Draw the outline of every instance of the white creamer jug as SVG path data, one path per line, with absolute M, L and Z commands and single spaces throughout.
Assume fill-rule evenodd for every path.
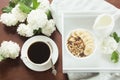
M 93 28 L 95 32 L 97 37 L 102 38 L 107 37 L 105 36 L 109 36 L 113 29 L 115 25 L 115 20 L 117 20 L 120 16 L 120 10 L 118 10 L 115 14 L 111 15 L 112 14 L 105 14 L 107 13 L 102 14 L 97 17 L 93 26 Z

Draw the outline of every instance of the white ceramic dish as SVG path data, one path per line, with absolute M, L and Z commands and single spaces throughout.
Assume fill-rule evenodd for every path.
M 88 71 L 92 72 L 105 71 L 120 71 L 120 62 L 116 63 L 116 64 L 111 62 L 110 57 L 111 56 L 102 53 L 102 51 L 101 51 L 99 46 L 101 41 L 97 37 L 96 42 L 96 44 L 97 46 L 94 54 L 88 58 L 84 59 L 77 59 L 73 58 L 70 54 L 69 56 L 67 49 L 65 47 L 65 42 L 66 38 L 70 31 L 75 30 L 73 29 L 83 28 L 88 30 L 93 33 L 94 33 L 93 27 L 92 29 L 95 20 L 97 16 L 98 15 L 104 13 L 102 12 L 103 13 L 89 12 L 66 12 L 62 14 L 62 22 L 63 28 L 62 35 L 62 39 L 63 43 L 62 41 L 63 46 L 62 44 L 63 62 L 62 60 L 63 64 L 63 72 L 76 71 L 81 71 L 86 72 L 84 71 L 90 72 Z M 113 31 L 114 33 L 114 31 L 118 33 L 120 36 L 120 27 L 119 29 L 120 23 L 119 24 L 120 20 L 120 19 L 118 19 L 115 23 L 115 25 Z M 111 14 L 115 13 L 113 12 L 109 13 Z M 120 47 L 118 49 L 120 52 Z
M 48 64 L 39 66 L 38 64 L 34 64 L 29 61 L 27 57 L 27 50 L 31 44 L 32 43 L 38 41 L 42 41 L 47 42 L 51 45 L 52 49 L 52 53 L 51 57 L 53 62 L 53 64 L 55 64 L 58 58 L 58 48 L 54 41 L 51 39 L 45 36 L 35 36 L 31 38 L 26 41 L 23 45 L 21 52 L 21 58 L 25 65 L 30 69 L 36 71 L 44 71 L 50 69 L 52 66 L 50 62 Z
M 94 34 L 88 30 L 81 28 L 77 28 L 79 29 L 75 29 L 71 31 L 70 30 L 65 40 L 65 44 L 66 46 L 65 47 L 67 51 L 67 53 L 68 53 L 73 57 L 77 59 L 85 59 L 91 57 L 94 53 L 96 49 L 97 45 L 96 47 L 96 38 Z M 83 30 L 88 32 L 88 34 L 89 32 L 94 41 L 94 47 L 93 52 L 89 55 L 85 57 L 81 57 L 81 58 L 73 55 L 69 50 L 67 46 L 67 42 L 69 37 L 70 37 L 71 33 L 77 31 L 78 30 Z

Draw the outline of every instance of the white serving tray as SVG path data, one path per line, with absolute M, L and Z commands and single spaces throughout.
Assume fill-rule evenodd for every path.
M 102 12 L 64 12 L 62 15 L 62 45 L 63 43 L 62 48 L 62 52 L 63 56 L 62 60 L 63 64 L 63 72 L 75 71 L 86 72 L 84 71 L 91 72 L 106 71 L 110 71 L 115 72 L 120 71 L 120 61 L 117 63 L 112 63 L 108 55 L 103 54 L 99 48 L 100 47 L 97 47 L 95 53 L 91 54 L 93 55 L 85 59 L 77 59 L 73 57 L 70 55 L 69 54 L 65 46 L 65 42 L 68 35 L 70 31 L 72 31 L 74 29 L 83 28 L 88 30 L 94 33 L 93 29 L 92 28 L 92 27 L 97 16 L 98 15 L 104 13 Z M 113 32 L 116 31 L 120 36 L 120 19 L 119 19 L 115 22 L 115 26 Z M 99 45 L 99 39 L 95 40 L 97 41 L 96 45 Z M 114 14 L 114 12 L 109 12 L 110 14 Z M 120 51 L 120 46 L 118 50 Z

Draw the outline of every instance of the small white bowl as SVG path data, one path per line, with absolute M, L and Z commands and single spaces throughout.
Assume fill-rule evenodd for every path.
M 70 55 L 74 58 L 77 59 L 84 59 L 89 58 L 95 53 L 96 47 L 96 39 L 92 32 L 89 31 L 89 30 L 81 28 L 77 28 L 79 29 L 75 29 L 69 32 L 68 35 L 65 40 L 65 46 L 68 53 Z M 93 37 L 94 41 L 94 48 L 93 53 L 92 53 L 89 55 L 85 57 L 78 57 L 73 55 L 69 50 L 67 46 L 67 41 L 71 34 L 71 33 L 76 31 L 77 30 L 83 30 L 89 32 L 92 37 Z

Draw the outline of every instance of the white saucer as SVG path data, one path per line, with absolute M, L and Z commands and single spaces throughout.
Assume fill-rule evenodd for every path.
M 30 63 L 28 59 L 27 58 L 27 48 L 29 48 L 29 47 L 31 43 L 31 42 L 38 41 L 45 41 L 50 43 L 48 44 L 51 44 L 53 50 L 51 51 L 53 51 L 52 54 L 51 59 L 52 57 L 53 64 L 55 64 L 58 58 L 58 48 L 54 41 L 51 39 L 45 36 L 35 36 L 31 38 L 26 41 L 23 45 L 21 51 L 21 58 L 24 64 L 30 69 L 36 71 L 44 71 L 50 69 L 52 67 L 50 63 L 49 64 L 40 66 Z

